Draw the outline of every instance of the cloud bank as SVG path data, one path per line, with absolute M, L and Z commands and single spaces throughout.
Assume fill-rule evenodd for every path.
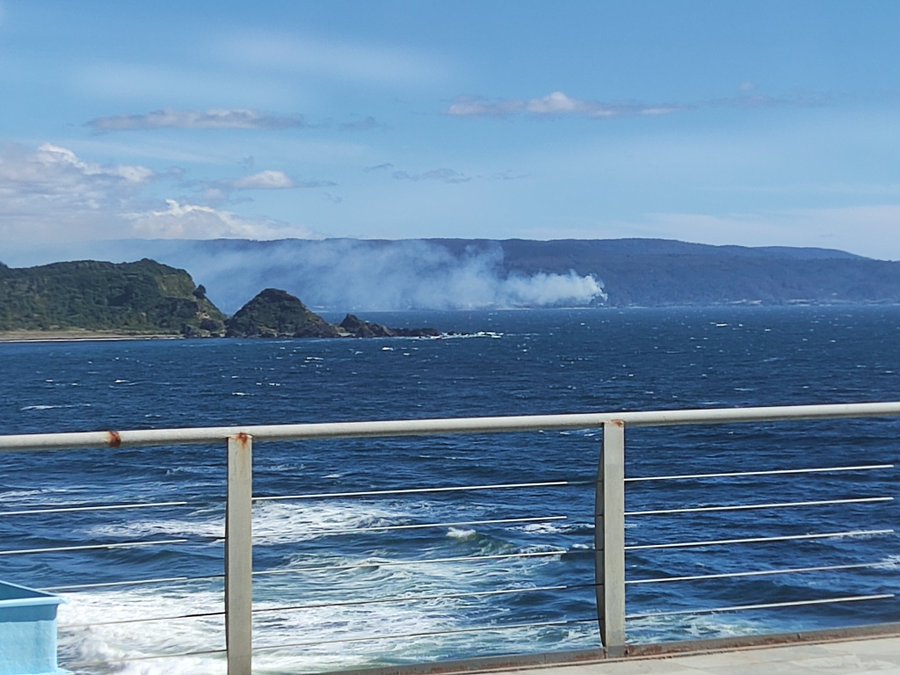
M 688 109 L 688 106 L 674 105 L 619 104 L 609 104 L 572 98 L 561 91 L 555 91 L 543 97 L 530 99 L 518 99 L 494 101 L 478 98 L 460 98 L 447 109 L 447 114 L 454 117 L 506 117 L 525 114 L 535 117 L 558 117 L 567 116 L 600 119 L 627 116 L 656 116 L 665 115 Z
M 812 107 L 822 105 L 827 101 L 826 97 L 811 93 L 804 93 L 780 97 L 757 93 L 752 83 L 742 83 L 737 96 L 720 98 L 699 103 L 608 103 L 574 98 L 561 91 L 555 91 L 545 96 L 536 98 L 496 100 L 474 97 L 460 97 L 446 109 L 446 114 L 452 117 L 490 117 L 503 118 L 521 115 L 540 118 L 579 117 L 589 119 L 608 119 L 622 117 L 656 117 L 709 108 L 726 108 L 749 109 L 794 106 Z
M 196 111 L 180 111 L 164 109 L 148 113 L 97 118 L 86 122 L 85 126 L 97 133 L 105 133 L 121 131 L 168 129 L 209 130 L 227 130 L 243 129 L 266 130 L 282 130 L 292 128 L 304 128 L 309 126 L 302 114 L 285 116 L 272 115 L 249 109 L 212 109 L 204 112 Z
M 236 189 L 288 189 L 296 187 L 296 183 L 291 178 L 281 171 L 268 170 L 238 179 L 231 184 Z
M 200 239 L 217 237 L 264 239 L 319 236 L 307 227 L 280 222 L 270 218 L 242 216 L 201 202 L 202 198 L 165 196 L 166 191 L 183 192 L 185 187 L 177 174 L 159 174 L 141 165 L 96 163 L 83 160 L 72 150 L 46 142 L 33 151 L 20 145 L 8 145 L 0 148 L 0 242 L 22 243 L 139 237 Z M 298 183 L 281 171 L 263 171 L 214 188 L 221 202 L 228 190 L 272 189 L 326 187 L 334 184 L 316 181 Z

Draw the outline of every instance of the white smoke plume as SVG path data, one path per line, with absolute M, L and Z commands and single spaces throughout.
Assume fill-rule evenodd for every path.
M 416 240 L 381 242 L 352 240 L 272 242 L 238 251 L 219 250 L 213 255 L 196 256 L 182 265 L 206 285 L 211 298 L 227 312 L 233 311 L 264 287 L 283 288 L 314 308 L 337 310 L 469 309 L 565 306 L 584 306 L 605 298 L 601 281 L 590 275 L 580 276 L 571 271 L 566 274 L 506 274 L 503 267 L 503 253 L 499 245 L 467 249 L 459 255 L 435 243 Z
M 377 241 L 350 239 L 303 240 L 293 239 L 277 241 L 220 240 L 208 241 L 103 241 L 54 251 L 47 248 L 14 256 L 8 249 L 4 262 L 17 266 L 76 259 L 110 260 L 116 263 L 148 257 L 187 270 L 198 284 L 204 285 L 210 298 L 225 312 L 231 314 L 264 288 L 279 288 L 295 295 L 312 308 L 337 311 L 429 309 L 468 309 L 581 306 L 601 303 L 606 300 L 602 282 L 592 275 L 579 275 L 571 270 L 566 274 L 509 272 L 503 265 L 503 249 L 498 242 L 473 242 L 455 251 L 441 243 L 421 240 Z
M 330 240 L 289 240 L 260 242 L 240 240 L 191 241 L 134 241 L 96 242 L 77 251 L 69 247 L 62 258 L 45 249 L 41 256 L 29 256 L 26 265 L 76 258 L 87 258 L 122 261 L 148 257 L 189 271 L 197 284 L 204 284 L 210 297 L 224 312 L 231 314 L 265 287 L 281 288 L 295 295 L 312 308 L 339 311 L 429 309 L 467 309 L 584 306 L 606 301 L 602 282 L 592 275 L 579 275 L 571 270 L 564 274 L 539 272 L 531 274 L 505 270 L 501 245 L 495 242 L 477 242 L 455 251 L 437 242 L 418 240 L 382 241 L 334 239 Z M 9 256 L 8 265 L 24 262 L 21 256 Z

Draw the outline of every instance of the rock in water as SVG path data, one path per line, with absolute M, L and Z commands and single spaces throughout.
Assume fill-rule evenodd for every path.
M 310 310 L 297 298 L 283 290 L 268 288 L 261 292 L 245 305 L 231 318 L 226 323 L 226 337 L 280 337 L 325 338 L 338 337 L 342 334 L 338 329 Z
M 352 314 L 347 314 L 338 327 L 342 329 L 351 336 L 356 337 L 394 337 L 395 334 L 393 330 L 380 324 L 364 321 Z

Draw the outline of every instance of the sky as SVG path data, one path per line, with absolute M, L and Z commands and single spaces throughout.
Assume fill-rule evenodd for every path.
M 798 0 L 470 1 L 390 0 L 307 2 L 0 0 L 0 261 L 4 246 L 135 238 L 525 238 L 529 239 L 655 237 L 713 244 L 812 246 L 834 248 L 880 259 L 900 260 L 900 2 L 893 0 Z

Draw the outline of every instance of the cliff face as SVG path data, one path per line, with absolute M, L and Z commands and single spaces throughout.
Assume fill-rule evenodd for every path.
M 227 322 L 226 336 L 231 337 L 316 337 L 320 338 L 337 337 L 341 335 L 338 329 L 311 311 L 297 298 L 282 290 L 268 288 L 261 292 L 245 305 Z
M 186 271 L 145 259 L 137 262 L 119 264 L 94 261 L 61 262 L 37 267 L 16 269 L 0 265 L 0 330 L 41 330 L 45 331 L 74 329 L 197 336 L 223 335 L 225 316 L 206 297 L 204 288 L 197 285 Z

